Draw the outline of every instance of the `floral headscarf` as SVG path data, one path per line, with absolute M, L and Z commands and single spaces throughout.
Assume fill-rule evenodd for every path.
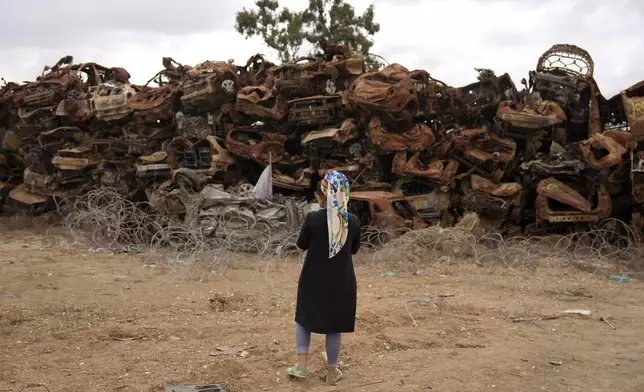
M 349 200 L 349 183 L 347 177 L 343 174 L 334 170 L 328 170 L 324 177 L 320 183 L 320 191 L 326 194 L 327 204 L 327 217 L 329 248 L 329 258 L 333 257 L 342 250 L 346 241 L 348 233 L 348 212 L 347 208 Z

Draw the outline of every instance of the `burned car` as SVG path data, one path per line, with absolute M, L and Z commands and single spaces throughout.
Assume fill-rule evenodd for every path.
M 187 71 L 187 73 L 182 82 L 182 92 L 181 101 L 184 111 L 191 113 L 201 113 L 208 112 L 219 109 L 225 103 L 234 102 L 238 91 L 241 87 L 241 81 L 237 74 L 237 69 L 233 64 L 219 61 L 218 62 L 206 61 Z
M 583 194 L 583 189 L 576 190 L 570 186 L 554 178 L 548 178 L 541 181 L 537 187 L 536 212 L 537 221 L 543 221 L 551 223 L 594 223 L 610 216 L 612 208 L 611 196 L 601 184 L 594 194 Z
M 415 83 L 407 69 L 398 64 L 393 64 L 380 71 L 366 73 L 358 77 L 349 88 L 347 97 L 354 110 L 364 112 L 376 116 L 381 116 L 386 122 L 393 121 L 395 126 L 397 120 L 409 121 L 419 112 L 419 99 Z
M 226 147 L 233 155 L 254 161 L 265 167 L 270 163 L 274 165 L 296 165 L 306 162 L 306 159 L 300 156 L 294 156 L 289 154 L 286 149 L 287 137 L 278 133 L 264 132 L 260 129 L 253 127 L 241 127 L 231 130 L 226 138 Z
M 113 81 L 108 81 L 100 85 L 90 88 L 89 92 L 91 105 L 94 116 L 99 120 L 106 122 L 114 122 L 128 117 L 133 112 L 133 108 L 128 105 L 128 101 L 138 92 L 128 83 Z
M 495 184 L 487 179 L 477 175 L 471 175 L 468 181 L 464 182 L 462 185 L 463 196 L 459 203 L 467 210 L 474 211 L 484 217 L 495 221 L 500 224 L 507 220 L 517 224 L 521 223 L 523 216 L 521 209 L 523 197 L 523 186 L 516 182 Z
M 316 158 L 324 157 L 328 159 L 345 159 L 349 158 L 358 159 L 364 155 L 364 148 L 362 142 L 362 133 L 356 120 L 354 119 L 346 119 L 336 127 L 331 127 L 309 132 L 303 135 L 301 143 L 304 155 L 309 157 Z
M 168 161 L 173 179 L 178 182 L 178 177 L 183 177 L 190 185 L 193 189 L 200 190 L 203 184 L 212 180 L 217 180 L 223 183 L 233 183 L 231 177 L 227 176 L 235 164 L 235 162 L 226 150 L 218 143 L 214 136 L 209 136 L 194 143 L 181 136 L 172 140 L 165 149 L 168 155 Z
M 269 88 L 273 87 L 274 82 L 271 70 L 275 65 L 268 61 L 266 59 L 262 54 L 257 54 L 248 59 L 246 66 L 237 66 L 237 73 L 241 81 L 244 86 L 257 86 L 264 85 Z
M 126 106 L 133 111 L 135 121 L 145 123 L 156 123 L 159 121 L 164 121 L 171 120 L 180 105 L 180 101 L 181 89 L 179 85 L 173 84 L 166 84 L 159 87 L 146 86 L 137 88 L 137 93 L 127 100 Z
M 388 132 L 382 121 L 379 117 L 373 117 L 369 123 L 369 142 L 380 151 L 388 152 L 407 151 L 417 152 L 418 151 L 423 151 L 434 145 L 435 138 L 430 127 L 425 124 L 414 124 L 404 132 L 398 133 Z
M 347 89 L 354 78 L 364 72 L 364 61 L 363 57 L 345 58 L 341 56 L 336 56 L 335 60 L 327 62 L 311 57 L 297 59 L 293 62 L 274 67 L 271 71 L 277 92 L 290 98 L 299 98 L 316 95 L 334 95 Z
M 620 93 L 622 108 L 629 125 L 629 127 L 635 141 L 640 142 L 644 141 L 644 80 L 624 90 Z
M 555 141 L 561 144 L 566 144 L 566 123 L 567 117 L 564 111 L 557 103 L 550 101 L 542 101 L 538 103 L 527 97 L 524 102 L 508 101 L 501 102 L 498 107 L 495 119 L 501 126 L 500 133 L 502 137 L 515 139 L 520 146 L 520 151 L 529 159 L 535 156 L 537 152 L 543 152 L 543 147 L 549 147 L 549 141 Z
M 457 100 L 459 108 L 458 123 L 464 126 L 475 126 L 484 124 L 484 119 L 493 118 L 500 103 L 507 100 L 516 101 L 519 96 L 515 84 L 507 73 L 497 77 L 493 70 L 485 69 L 476 69 L 479 74 L 477 82 L 461 87 L 456 90 Z
M 406 151 L 399 151 L 394 157 L 392 164 L 392 173 L 405 177 L 419 178 L 427 180 L 452 188 L 455 184 L 456 177 L 459 167 L 459 162 L 451 159 L 429 159 L 426 163 L 422 159 L 421 152 L 417 152 L 408 157 L 409 153 Z
M 343 95 L 333 95 L 329 96 L 314 96 L 292 100 L 288 102 L 289 108 L 288 123 L 296 127 L 314 127 L 336 123 L 342 119 L 343 99 Z
M 495 183 L 499 183 L 514 160 L 516 155 L 516 144 L 513 140 L 502 138 L 488 131 L 486 126 L 480 128 L 449 132 L 438 148 L 439 157 L 451 159 L 458 162 L 463 170 L 474 172 L 479 175 L 492 180 Z
M 568 130 L 567 140 L 574 142 L 585 139 L 590 135 L 600 131 L 601 125 L 598 97 L 600 93 L 593 76 L 594 72 L 594 63 L 588 52 L 574 45 L 560 44 L 550 47 L 539 59 L 535 71 L 531 71 L 529 75 L 529 90 L 538 93 L 541 98 L 545 100 L 554 101 L 564 109 L 571 125 Z
M 407 230 L 423 228 L 425 225 L 421 220 L 417 212 L 409 202 L 403 195 L 389 192 L 379 191 L 359 191 L 357 192 L 352 192 L 348 207 L 349 212 L 353 213 L 360 219 L 363 230 L 376 230 L 397 235 L 403 234 Z
M 288 103 L 285 97 L 281 95 L 275 96 L 272 90 L 264 86 L 248 86 L 243 88 L 238 92 L 235 106 L 235 110 L 253 118 L 273 120 L 282 120 L 288 115 Z
M 104 74 L 104 68 L 92 63 L 88 64 L 73 65 L 73 56 L 62 57 L 53 67 L 45 67 L 41 76 L 34 82 L 28 83 L 14 93 L 13 99 L 18 109 L 18 115 L 24 122 L 42 128 L 52 128 L 56 125 L 57 117 L 68 117 L 74 121 L 87 121 L 91 116 L 91 110 L 86 94 L 87 87 L 102 83 Z

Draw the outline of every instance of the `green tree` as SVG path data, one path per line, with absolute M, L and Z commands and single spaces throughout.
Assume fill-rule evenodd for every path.
M 280 60 L 284 62 L 290 61 L 297 57 L 304 41 L 311 43 L 313 47 L 313 55 L 319 55 L 326 44 L 345 45 L 351 50 L 362 53 L 365 57 L 368 66 L 376 67 L 380 65 L 373 57 L 369 56 L 369 51 L 373 45 L 373 37 L 380 29 L 380 25 L 374 21 L 375 11 L 374 5 L 370 5 L 362 15 L 357 15 L 353 6 L 341 0 L 309 0 L 308 8 L 298 12 L 293 11 L 285 7 L 280 7 L 278 0 L 256 0 L 254 9 L 249 10 L 245 8 L 236 14 L 236 30 L 247 37 L 261 36 L 266 44 L 277 52 Z

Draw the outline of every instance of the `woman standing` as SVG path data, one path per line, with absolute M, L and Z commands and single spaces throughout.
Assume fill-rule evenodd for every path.
M 323 209 L 309 213 L 306 218 L 296 244 L 300 249 L 308 251 L 304 262 L 299 281 L 295 323 L 296 346 L 298 358 L 297 365 L 287 369 L 288 375 L 299 378 L 307 378 L 307 362 L 312 332 L 326 335 L 327 372 L 326 383 L 335 384 L 343 376 L 338 367 L 341 342 L 341 333 L 354 333 L 357 298 L 357 286 L 352 257 L 360 249 L 360 222 L 356 216 L 348 212 L 349 190 L 348 180 L 343 174 L 336 171 L 328 171 L 323 179 L 319 182 L 316 194 L 318 202 Z

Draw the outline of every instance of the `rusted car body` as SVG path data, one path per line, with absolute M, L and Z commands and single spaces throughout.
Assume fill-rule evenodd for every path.
M 535 71 L 531 71 L 529 75 L 529 86 L 530 90 L 539 94 L 542 99 L 556 102 L 565 110 L 569 121 L 573 124 L 580 124 L 582 131 L 571 129 L 567 138 L 574 142 L 587 137 L 601 130 L 601 124 L 598 97 L 600 93 L 594 78 L 594 63 L 588 52 L 574 45 L 562 44 L 551 46 L 539 59 Z
M 360 159 L 364 154 L 364 149 L 362 141 L 362 133 L 356 120 L 354 119 L 346 119 L 342 123 L 335 127 L 331 127 L 309 132 L 303 135 L 301 143 L 303 151 L 305 156 L 314 157 L 324 157 L 327 159 L 338 159 L 342 158 L 349 159 Z
M 384 231 L 388 231 L 399 235 L 403 233 L 407 230 L 423 228 L 425 225 L 420 218 L 417 212 L 409 202 L 403 195 L 389 192 L 379 191 L 359 191 L 357 192 L 352 192 L 348 207 L 349 211 L 355 214 L 360 220 L 363 227 L 369 227 Z
M 186 75 L 182 82 L 182 90 L 181 101 L 184 111 L 191 113 L 202 113 L 215 110 L 225 103 L 230 102 L 234 102 L 237 93 L 241 87 L 241 81 L 237 73 L 237 68 L 232 64 L 225 62 L 218 62 L 206 61 L 187 71 Z
M 445 139 L 439 147 L 439 152 L 441 157 L 448 158 L 456 161 L 467 171 L 472 171 L 477 174 L 490 179 L 495 183 L 499 183 L 514 160 L 516 153 L 516 144 L 513 140 L 502 138 L 488 131 L 487 127 L 484 127 L 448 133 Z
M 311 180 L 313 173 L 313 169 L 306 167 L 299 167 L 290 170 L 284 169 L 274 169 L 272 175 L 273 187 L 294 191 L 302 192 L 311 188 Z
M 104 79 L 106 68 L 93 63 L 74 65 L 72 55 L 61 58 L 53 67 L 46 67 L 40 77 L 34 82 L 28 83 L 14 93 L 13 99 L 18 109 L 18 116 L 26 123 L 34 125 L 43 129 L 55 127 L 56 117 L 65 117 L 72 121 L 80 122 L 88 120 L 93 115 L 87 98 L 87 88 L 102 83 Z
M 313 58 L 304 58 L 272 68 L 271 71 L 277 92 L 290 98 L 299 98 L 317 95 L 334 95 L 347 89 L 353 78 L 364 72 L 364 59 L 360 57 L 356 58 L 346 58 L 339 56 L 331 61 L 325 61 Z
M 474 211 L 487 218 L 492 219 L 500 223 L 509 220 L 516 224 L 521 223 L 522 216 L 521 209 L 521 205 L 523 193 L 523 186 L 516 182 L 495 184 L 491 181 L 483 177 L 476 175 L 471 175 L 469 183 L 463 183 L 463 196 L 460 202 L 467 210 Z
M 597 169 L 610 168 L 616 166 L 620 167 L 624 164 L 623 157 L 627 152 L 627 149 L 622 146 L 618 141 L 610 137 L 600 133 L 594 134 L 588 139 L 579 143 L 579 147 L 582 155 L 586 163 L 591 167 Z
M 272 89 L 265 86 L 248 86 L 243 88 L 237 93 L 237 97 L 235 107 L 237 111 L 253 118 L 277 120 L 282 120 L 288 115 L 288 103 L 286 99 L 283 95 L 275 95 Z
M 400 176 L 404 176 L 417 177 L 433 181 L 445 186 L 452 187 L 455 185 L 456 176 L 460 165 L 457 161 L 449 159 L 445 160 L 437 159 L 432 159 L 426 164 L 422 162 L 420 152 L 413 153 L 408 159 L 406 151 L 399 151 L 394 157 L 392 164 L 392 172 Z
M 168 145 L 166 149 L 168 156 L 168 162 L 172 174 L 181 169 L 188 169 L 197 176 L 199 181 L 204 183 L 215 177 L 220 180 L 223 180 L 230 167 L 235 166 L 235 161 L 230 155 L 217 141 L 214 136 L 208 136 L 194 143 L 183 137 L 179 136 L 172 140 Z M 185 175 L 189 175 L 189 172 L 184 171 Z
M 179 107 L 180 103 L 181 87 L 176 84 L 168 84 L 159 87 L 145 86 L 137 89 L 137 93 L 127 100 L 126 106 L 133 111 L 134 119 L 139 122 L 146 123 L 156 123 L 159 121 L 170 120 Z
M 111 122 L 121 120 L 127 117 L 133 112 L 132 108 L 128 106 L 128 101 L 138 92 L 128 83 L 109 81 L 100 85 L 90 88 L 89 92 L 92 111 L 95 117 L 99 120 L 106 122 Z
M 146 182 L 155 182 L 168 180 L 172 175 L 172 171 L 168 159 L 168 153 L 165 151 L 158 151 L 148 155 L 143 155 L 137 158 L 135 166 L 137 178 Z
M 538 104 L 530 99 L 525 99 L 529 102 L 504 101 L 499 104 L 496 114 L 496 120 L 501 124 L 502 136 L 508 138 L 524 140 L 528 145 L 523 153 L 533 154 L 540 149 L 544 140 L 554 140 L 562 144 L 566 142 L 565 130 L 567 117 L 564 111 L 557 103 L 550 101 L 541 101 Z
M 629 127 L 635 141 L 639 142 L 644 141 L 644 81 L 642 81 L 622 91 L 620 94 L 623 107 Z
M 300 156 L 291 156 L 286 150 L 287 137 L 277 133 L 261 132 L 259 129 L 251 127 L 239 127 L 229 132 L 226 138 L 226 146 L 229 152 L 236 156 L 243 158 L 252 160 L 264 166 L 270 163 L 274 165 L 296 165 L 306 162 L 306 159 Z
M 485 69 L 476 69 L 479 73 L 477 82 L 458 88 L 456 92 L 460 109 L 459 118 L 459 123 L 468 126 L 475 126 L 480 123 L 481 118 L 485 117 L 489 118 L 493 117 L 500 103 L 507 100 L 518 101 L 518 92 L 514 83 L 507 73 L 497 77 L 493 70 Z
M 369 142 L 379 150 L 386 152 L 409 151 L 416 152 L 425 150 L 434 144 L 436 140 L 430 127 L 425 124 L 415 124 L 402 133 L 396 133 L 388 132 L 382 121 L 379 117 L 373 117 L 369 123 Z
M 335 123 L 341 120 L 341 116 L 343 103 L 343 99 L 342 95 L 331 95 L 329 96 L 314 96 L 292 100 L 288 102 L 289 108 L 288 123 L 297 127 L 313 127 L 331 124 Z
M 583 222 L 588 223 L 597 222 L 602 219 L 610 217 L 612 206 L 611 197 L 601 184 L 597 190 L 595 205 L 587 198 L 571 187 L 554 178 L 548 178 L 541 181 L 537 187 L 536 212 L 537 220 L 552 223 L 578 223 Z
M 415 82 L 408 70 L 399 64 L 393 64 L 380 71 L 366 73 L 358 77 L 349 88 L 347 95 L 348 100 L 355 110 L 363 111 L 371 115 L 384 117 L 386 122 L 391 118 L 396 119 L 402 118 L 406 120 L 415 117 L 419 111 L 419 99 Z
M 177 112 L 175 116 L 175 120 L 177 132 L 184 137 L 190 139 L 204 139 L 213 134 L 213 128 L 212 124 L 213 120 L 212 116 L 208 115 L 199 115 L 195 116 L 185 115 L 181 112 Z
M 267 60 L 262 54 L 257 54 L 251 57 L 250 57 L 245 66 L 241 66 L 237 67 L 237 73 L 243 85 L 248 86 L 256 86 L 265 85 L 269 88 L 273 87 L 274 82 L 271 70 L 275 65 Z

